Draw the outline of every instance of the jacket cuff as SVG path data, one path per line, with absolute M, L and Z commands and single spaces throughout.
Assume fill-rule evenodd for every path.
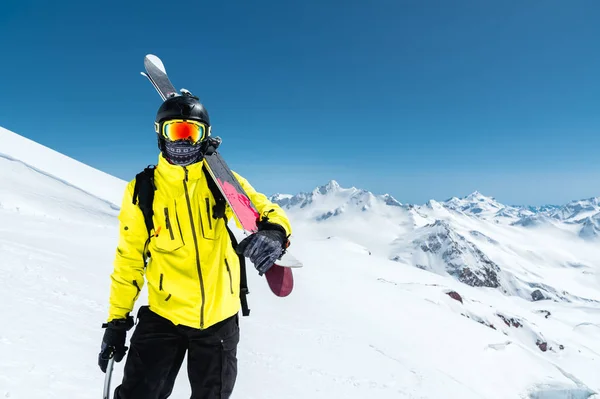
M 102 325 L 102 328 L 104 328 L 116 330 L 123 330 L 127 331 L 131 329 L 134 325 L 134 320 L 132 316 L 127 314 L 126 318 L 122 319 L 114 319 L 109 322 Z
M 284 227 L 278 224 L 269 222 L 267 221 L 258 221 L 257 224 L 258 230 L 271 230 L 280 231 L 287 240 L 288 236 L 288 235 Z

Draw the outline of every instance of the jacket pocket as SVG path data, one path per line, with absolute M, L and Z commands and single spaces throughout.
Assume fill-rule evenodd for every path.
M 225 258 L 225 264 L 229 280 L 229 286 L 231 295 L 232 294 L 234 294 L 233 287 L 233 280 L 232 276 L 231 269 L 227 260 L 227 258 Z
M 213 207 L 215 206 L 215 200 L 211 197 L 205 197 L 201 202 L 200 206 L 201 210 L 201 226 L 203 237 L 210 240 L 218 239 L 220 235 L 220 231 L 222 227 L 221 219 L 214 219 Z
M 159 283 L 159 291 L 164 292 L 166 296 L 164 300 L 165 301 L 169 301 L 172 295 L 170 293 L 166 293 L 164 289 L 163 288 L 164 278 L 164 274 L 162 273 L 160 274 Z
M 156 248 L 161 252 L 171 252 L 177 250 L 184 245 L 179 224 L 179 219 L 175 205 L 163 205 L 155 209 L 154 221 L 155 225 L 155 235 L 153 239 Z

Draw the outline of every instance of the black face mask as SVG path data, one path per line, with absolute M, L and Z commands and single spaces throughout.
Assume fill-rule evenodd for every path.
M 191 145 L 188 141 L 180 140 L 174 142 L 166 141 L 165 139 L 163 154 L 168 161 L 176 165 L 183 166 L 187 166 L 202 160 L 204 154 L 202 145 Z

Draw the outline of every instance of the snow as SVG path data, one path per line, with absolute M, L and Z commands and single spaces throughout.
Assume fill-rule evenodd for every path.
M 309 193 L 279 196 L 293 222 L 295 232 L 290 249 L 305 265 L 295 270 L 296 290 L 286 299 L 272 296 L 265 281 L 249 269 L 251 317 L 241 318 L 242 337 L 238 351 L 239 374 L 233 398 L 265 399 L 278 398 L 588 398 L 600 391 L 598 372 L 600 365 L 600 249 L 597 241 L 582 238 L 571 220 L 555 220 L 532 227 L 502 222 L 491 210 L 509 208 L 476 195 L 472 198 L 487 211 L 473 213 L 452 203 L 431 201 L 425 205 L 408 205 L 355 188 L 346 189 L 332 182 Z M 118 232 L 116 215 L 126 183 L 0 128 L 0 289 L 5 300 L 0 310 L 0 397 L 13 399 L 48 398 L 99 398 L 104 378 L 96 363 L 108 304 L 109 280 Z M 471 287 L 447 272 L 447 259 L 461 259 L 473 268 L 478 250 L 499 267 L 499 288 Z M 469 248 L 463 256 L 436 256 L 420 261 L 428 270 L 417 268 L 413 256 L 434 232 L 445 252 L 455 241 L 454 248 Z M 181 370 L 172 398 L 186 398 L 190 395 L 185 366 Z M 113 388 L 122 378 L 123 362 L 115 366 Z M 538 288 L 550 299 L 534 302 L 530 296 Z M 452 290 L 460 294 L 462 303 L 447 295 Z M 144 291 L 136 307 L 146 304 Z M 529 211 L 535 214 L 549 210 Z
M 90 167 L 82 163 L 0 127 L 0 158 L 19 162 L 40 173 L 56 179 L 115 205 L 120 206 L 125 183 L 119 179 Z M 9 187 L 4 181 L 2 187 Z

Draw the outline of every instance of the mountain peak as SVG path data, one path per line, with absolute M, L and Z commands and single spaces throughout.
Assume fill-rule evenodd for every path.
M 341 186 L 339 184 L 336 180 L 331 180 L 325 185 L 321 186 L 316 189 L 316 191 L 323 195 L 333 192 L 337 192 L 337 191 L 341 190 Z
M 484 195 L 480 192 L 476 190 L 475 191 L 465 197 L 464 198 L 464 199 L 472 201 L 486 202 L 490 202 L 495 201 L 493 197 L 489 197 Z
M 453 197 L 443 203 L 443 206 L 449 209 L 473 215 L 488 217 L 494 216 L 498 211 L 506 208 L 505 206 L 499 203 L 492 197 L 488 197 L 482 194 L 478 191 L 474 191 L 473 193 L 461 198 Z
M 395 198 L 391 195 L 389 194 L 384 194 L 381 198 L 385 201 L 386 205 L 393 206 L 402 206 L 402 203 Z

